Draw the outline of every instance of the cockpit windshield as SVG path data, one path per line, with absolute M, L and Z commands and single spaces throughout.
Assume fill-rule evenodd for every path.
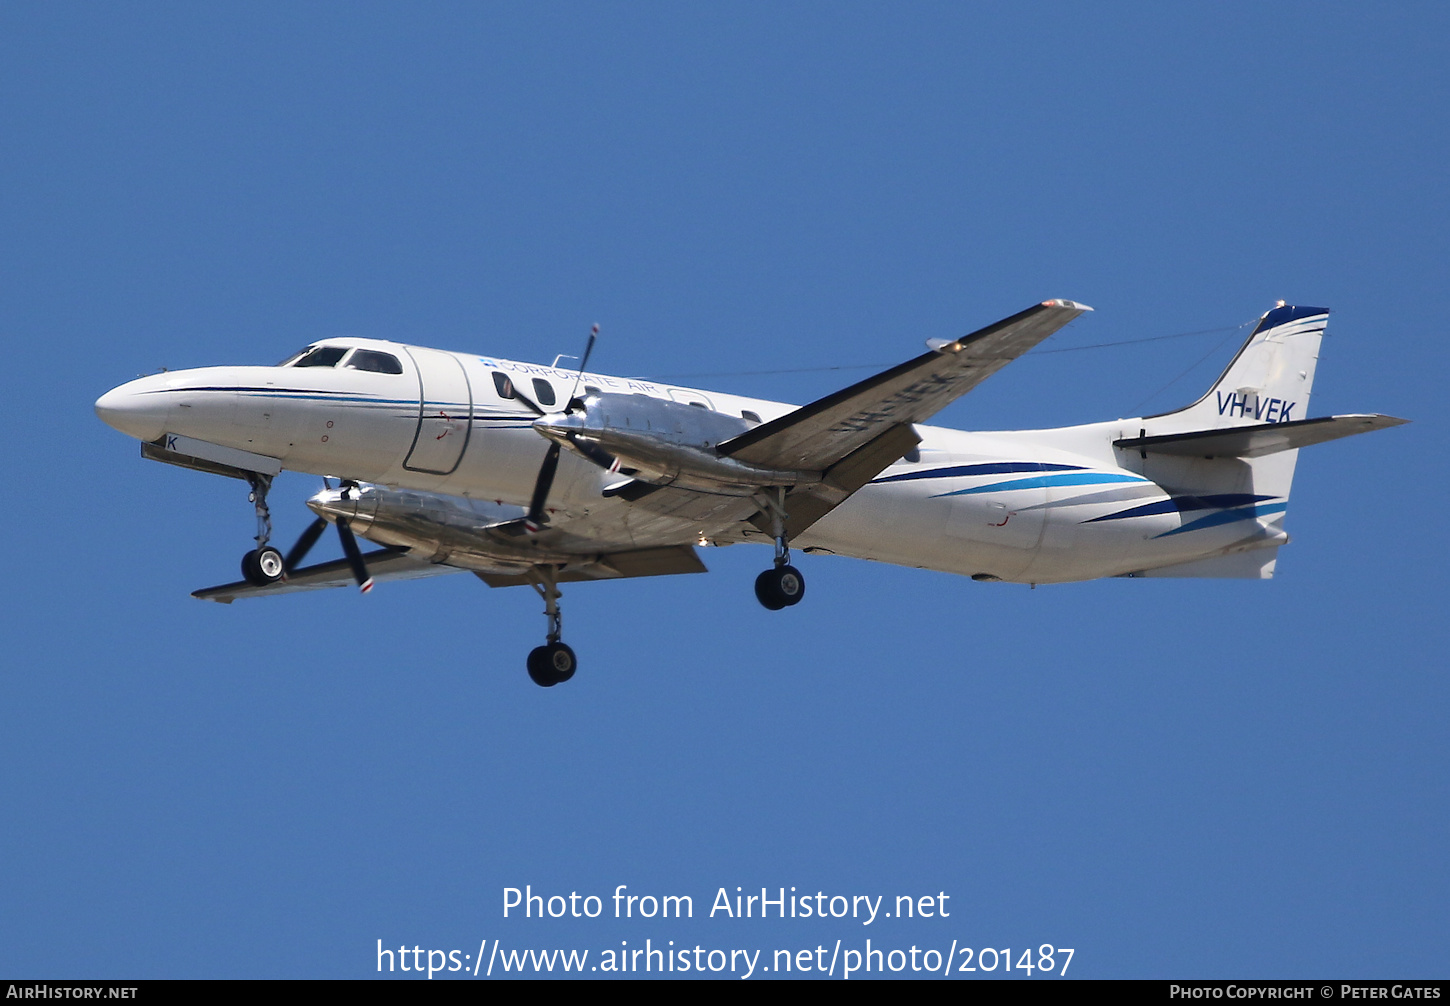
M 402 374 L 403 370 L 397 358 L 390 354 L 364 349 L 357 349 L 346 363 L 347 368 L 386 374 Z
M 346 368 L 386 374 L 402 374 L 403 370 L 398 358 L 391 354 L 370 350 L 345 346 L 310 345 L 279 362 L 277 367 L 336 367 L 346 357 Z
M 334 367 L 348 352 L 350 347 L 330 346 L 319 346 L 304 353 L 292 366 L 299 367 Z

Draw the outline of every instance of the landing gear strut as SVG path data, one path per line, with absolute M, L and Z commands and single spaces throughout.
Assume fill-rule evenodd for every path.
M 570 680 L 578 667 L 574 650 L 561 641 L 562 617 L 558 602 L 561 595 L 557 585 L 559 566 L 538 566 L 533 569 L 534 578 L 530 583 L 545 602 L 545 612 L 548 622 L 547 643 L 531 651 L 526 662 L 530 678 L 540 687 L 549 687 Z
M 245 554 L 241 564 L 243 576 L 249 582 L 258 586 L 267 586 L 282 579 L 286 569 L 283 557 L 279 551 L 268 544 L 272 528 L 267 498 L 272 482 L 272 476 L 259 473 L 249 473 L 248 478 L 251 489 L 249 500 L 255 507 L 258 531 L 255 537 L 257 548 Z
M 769 610 L 778 610 L 798 603 L 804 598 L 805 582 L 803 575 L 790 564 L 790 555 L 785 528 L 786 513 L 784 508 L 785 488 L 779 487 L 767 492 L 765 499 L 766 507 L 770 517 L 773 537 L 775 541 L 775 556 L 773 568 L 762 572 L 755 581 L 755 593 L 760 603 Z

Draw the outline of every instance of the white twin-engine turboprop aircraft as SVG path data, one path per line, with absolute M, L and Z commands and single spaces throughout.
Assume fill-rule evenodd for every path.
M 215 601 L 344 585 L 468 570 L 492 587 L 531 584 L 546 602 L 547 642 L 527 659 L 530 678 L 547 687 L 574 675 L 576 655 L 561 639 L 560 582 L 705 571 L 694 546 L 773 541 L 776 561 L 755 582 L 756 597 L 770 610 L 799 603 L 806 584 L 790 560 L 790 547 L 963 574 L 980 581 L 1048 583 L 1116 576 L 1271 577 L 1299 448 L 1405 421 L 1382 415 L 1306 416 L 1327 310 L 1283 305 L 1267 312 L 1218 382 L 1196 403 L 1172 413 L 1058 429 L 970 433 L 918 425 L 1090 308 L 1052 299 L 957 340 L 930 340 L 923 355 L 803 407 L 587 373 L 588 349 L 578 371 L 357 338 L 326 339 L 273 367 L 220 367 L 162 373 L 129 382 L 98 399 L 96 411 L 110 425 L 141 440 L 144 457 L 247 480 L 258 517 L 257 547 L 243 559 L 244 581 L 198 591 L 193 596 Z M 268 488 L 282 468 L 341 479 L 307 501 L 319 516 L 285 556 L 269 544 Z M 330 521 L 336 526 L 347 559 L 304 567 L 301 560 Z M 355 532 L 384 547 L 362 555 Z

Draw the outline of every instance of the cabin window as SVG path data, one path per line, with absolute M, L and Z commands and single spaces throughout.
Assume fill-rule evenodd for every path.
M 532 382 L 535 393 L 536 402 L 542 406 L 553 406 L 556 401 L 555 391 L 549 382 L 541 378 L 534 378 Z
M 762 422 L 761 417 L 753 411 L 743 410 L 741 413 L 741 417 L 746 420 L 758 424 Z
M 347 353 L 350 347 L 321 346 L 307 352 L 292 365 L 296 367 L 334 367 Z
M 358 348 L 347 361 L 346 368 L 385 374 L 402 374 L 403 370 L 397 358 L 390 354 Z
M 495 388 L 499 397 L 506 400 L 513 399 L 516 397 L 513 385 L 509 377 L 501 372 L 493 371 L 492 377 Z

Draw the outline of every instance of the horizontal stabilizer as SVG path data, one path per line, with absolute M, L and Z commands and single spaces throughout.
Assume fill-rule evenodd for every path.
M 1268 579 L 1273 577 L 1277 559 L 1278 545 L 1270 547 L 1218 556 L 1148 570 L 1130 574 L 1134 577 L 1161 578 Z
M 1114 441 L 1114 446 L 1121 449 L 1170 455 L 1211 458 L 1218 457 L 1253 458 L 1313 445 L 1357 434 L 1405 424 L 1408 420 L 1383 415 L 1343 415 L 1279 423 L 1270 423 L 1147 437 L 1127 438 Z
M 298 569 L 288 574 L 286 579 L 270 585 L 260 586 L 244 581 L 204 589 L 193 592 L 195 598 L 229 604 L 237 598 L 265 596 L 356 585 L 350 561 L 345 558 Z M 362 554 L 368 573 L 374 581 L 411 579 L 462 571 L 455 567 L 427 562 L 411 556 L 407 550 L 389 547 Z

